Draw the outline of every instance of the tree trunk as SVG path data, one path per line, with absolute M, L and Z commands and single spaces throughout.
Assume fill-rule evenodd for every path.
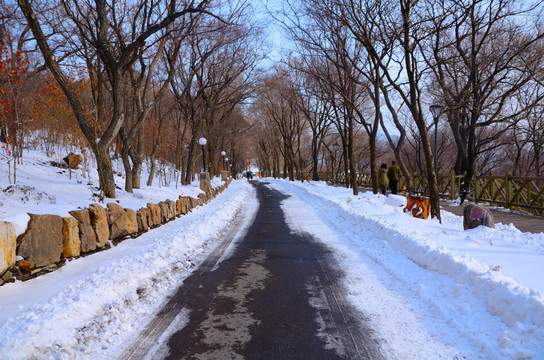
M 426 166 L 426 177 L 428 182 L 431 210 L 431 217 L 435 217 L 441 222 L 440 211 L 440 199 L 437 178 L 434 168 L 434 158 L 427 132 L 425 124 L 420 112 L 418 117 L 414 116 L 417 120 L 417 124 L 421 137 L 422 149 L 424 153 Z
M 138 137 L 137 139 L 138 145 L 136 150 L 131 151 L 131 158 L 133 165 L 132 175 L 133 179 L 132 181 L 133 189 L 141 189 L 141 175 L 143 163 L 145 155 L 145 146 L 144 142 L 143 131 L 140 129 L 138 132 Z
M 353 143 L 354 139 L 353 132 L 353 125 L 354 121 L 352 117 L 349 120 L 349 139 L 348 144 L 349 160 L 350 176 L 350 180 L 353 191 L 353 195 L 358 196 L 358 186 L 357 181 L 355 161 L 353 151 Z
M 111 159 L 108 151 L 100 151 L 99 149 L 99 153 L 95 154 L 97 159 L 97 163 L 99 178 L 100 187 L 105 197 L 111 198 L 115 198 L 115 184 L 113 170 L 111 164 Z
M 316 138 L 313 142 L 312 149 L 312 180 L 316 181 L 320 181 L 319 176 L 318 170 L 319 160 L 318 154 L 319 148 L 317 139 Z
M 124 145 L 121 152 L 121 156 L 125 173 L 125 191 L 129 193 L 133 193 L 133 174 L 129 157 L 128 150 Z
M 370 150 L 370 161 L 371 177 L 371 181 L 372 193 L 377 194 L 379 190 L 378 187 L 378 177 L 376 169 L 376 137 L 374 136 L 370 136 L 369 140 Z
M 133 190 L 134 189 L 140 189 L 141 187 L 141 174 L 142 170 L 143 160 L 138 156 L 137 158 L 136 156 L 136 161 L 133 160 L 132 179 Z
M 156 169 L 156 165 L 155 156 L 153 155 L 152 154 L 150 158 L 151 166 L 147 182 L 147 186 L 152 186 L 153 179 L 155 175 Z M 181 175 L 181 176 L 183 180 L 183 172 Z

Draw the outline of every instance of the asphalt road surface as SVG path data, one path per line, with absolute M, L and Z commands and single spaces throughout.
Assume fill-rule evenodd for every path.
M 345 301 L 342 280 L 343 275 L 336 265 L 331 252 L 307 234 L 291 233 L 279 204 L 287 196 L 269 188 L 262 182 L 252 182 L 256 188 L 259 207 L 255 218 L 244 237 L 240 239 L 229 257 L 217 263 L 239 230 L 240 219 L 236 221 L 222 243 L 184 283 L 124 355 L 122 359 L 382 359 L 377 342 L 366 323 L 364 315 L 356 311 Z

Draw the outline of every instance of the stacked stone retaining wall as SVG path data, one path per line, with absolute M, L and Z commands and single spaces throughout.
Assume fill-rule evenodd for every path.
M 207 202 L 221 192 L 231 183 L 229 179 L 225 184 L 215 188 L 210 188 L 203 194 L 199 194 L 197 199 L 186 196 L 181 196 L 175 201 L 168 199 L 157 204 L 148 203 L 146 207 L 136 210 L 124 208 L 116 203 L 109 203 L 104 207 L 97 203 L 91 204 L 87 209 L 70 211 L 70 217 L 63 217 L 56 215 L 47 215 L 29 214 L 30 220 L 24 233 L 16 237 L 15 224 L 8 222 L 0 221 L 0 285 L 18 279 L 23 281 L 54 270 L 62 266 L 67 261 L 99 251 L 110 248 L 111 245 L 130 237 L 134 238 L 151 229 L 159 226 L 189 212 L 194 208 Z

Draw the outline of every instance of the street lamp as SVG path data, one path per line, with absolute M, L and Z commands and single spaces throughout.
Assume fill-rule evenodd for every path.
M 227 158 L 229 157 L 225 158 L 226 167 L 226 171 L 230 172 L 229 173 L 228 175 L 230 178 L 231 171 L 230 167 L 233 165 L 229 164 L 229 158 Z
M 438 179 L 437 166 L 437 131 L 438 119 L 440 115 L 444 108 L 444 106 L 439 104 L 434 104 L 429 107 L 429 109 L 433 115 L 435 126 L 435 134 L 434 155 L 434 166 L 435 174 Z
M 205 157 L 205 146 L 207 142 L 206 138 L 202 137 L 199 140 L 199 144 L 201 145 L 202 149 L 203 167 L 203 172 L 206 172 Z
M 221 151 L 221 154 L 223 158 L 223 164 L 222 162 L 223 171 L 226 171 L 225 157 L 226 153 L 225 151 Z
M 337 155 L 337 152 L 340 147 L 341 146 L 337 143 L 339 142 L 335 142 L 335 144 L 333 146 L 334 150 L 333 167 L 332 171 L 333 181 L 333 186 L 335 183 L 335 176 L 334 172 L 335 168 L 335 163 Z

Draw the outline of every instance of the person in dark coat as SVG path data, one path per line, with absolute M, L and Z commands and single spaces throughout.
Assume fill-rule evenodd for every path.
M 398 188 L 398 184 L 400 173 L 400 168 L 396 165 L 396 161 L 392 161 L 392 165 L 388 170 L 389 187 L 390 187 L 392 194 L 397 194 Z

